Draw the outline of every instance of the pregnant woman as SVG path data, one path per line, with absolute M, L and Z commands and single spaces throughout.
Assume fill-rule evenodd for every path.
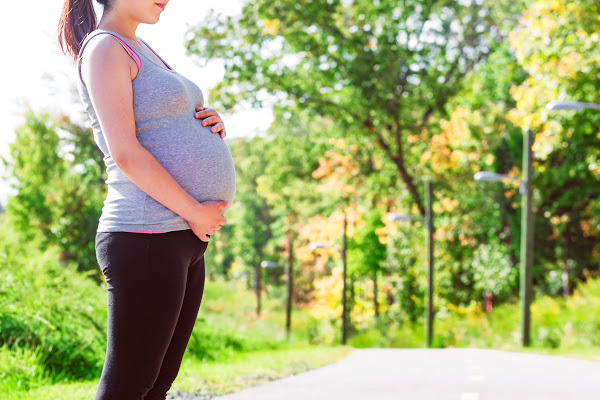
M 105 8 L 97 26 L 92 0 L 65 0 L 59 23 L 59 42 L 64 51 L 63 43 L 77 64 L 78 89 L 85 110 L 89 115 L 95 141 L 102 152 L 107 170 L 107 196 L 104 202 L 95 240 L 97 261 L 106 280 L 108 308 L 106 356 L 95 398 L 117 400 L 164 399 L 176 377 L 198 313 L 204 289 L 205 277 L 204 255 L 211 235 L 226 222 L 225 215 L 234 200 L 236 181 L 233 160 L 224 139 L 225 130 L 221 119 L 214 110 L 205 108 L 203 94 L 198 86 L 176 71 L 135 34 L 139 23 L 156 24 L 169 0 L 97 0 Z

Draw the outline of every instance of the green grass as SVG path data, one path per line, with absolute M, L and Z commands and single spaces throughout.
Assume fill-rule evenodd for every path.
M 268 350 L 239 354 L 232 360 L 220 362 L 200 363 L 190 359 L 184 361 L 181 372 L 172 388 L 173 391 L 182 391 L 200 394 L 220 394 L 234 392 L 271 380 L 280 378 L 326 365 L 344 358 L 354 350 L 348 346 L 303 346 L 299 347 L 280 350 Z
M 227 361 L 216 361 L 204 362 L 191 358 L 185 359 L 170 392 L 182 392 L 198 394 L 220 394 L 236 392 L 267 381 L 280 378 L 326 365 L 344 358 L 352 352 L 352 348 L 345 346 L 301 346 L 301 347 L 278 350 L 264 350 L 238 354 Z M 2 399 L 10 400 L 88 400 L 94 397 L 98 382 L 93 381 L 48 385 L 42 386 L 28 392 L 4 392 Z
M 280 299 L 265 296 L 261 316 L 257 317 L 254 309 L 255 301 L 253 292 L 245 290 L 243 281 L 207 281 L 202 304 L 180 371 L 189 389 L 197 391 L 204 387 L 214 391 L 226 391 L 228 387 L 239 388 L 243 383 L 250 384 L 275 377 L 298 372 L 333 361 L 348 353 L 348 349 L 323 346 L 309 346 L 305 336 L 307 316 L 306 311 L 294 310 L 292 322 L 292 333 L 288 340 L 285 330 L 285 314 Z M 52 321 L 51 317 L 64 311 L 64 316 L 53 320 L 66 320 L 79 296 L 67 296 L 68 286 L 64 292 L 55 292 L 55 300 L 48 303 L 52 308 L 44 309 L 44 303 L 37 301 L 31 303 L 14 300 L 14 313 L 5 312 L 2 317 L 6 335 L 12 329 L 15 343 L 22 341 L 22 345 L 0 346 L 0 391 L 9 399 L 35 398 L 64 399 L 90 398 L 90 391 L 94 391 L 100 374 L 105 348 L 104 339 L 96 337 L 95 351 L 88 353 L 83 361 L 90 359 L 100 364 L 95 373 L 78 379 L 73 373 L 60 373 L 60 364 L 56 364 L 53 369 L 48 368 L 48 359 L 56 358 L 57 350 L 64 355 L 60 360 L 69 364 L 81 348 L 90 349 L 78 338 L 86 336 L 85 331 L 91 329 L 103 331 L 106 314 L 102 312 L 106 307 L 104 289 L 99 287 L 94 294 L 96 300 L 96 322 L 100 329 L 81 324 L 76 330 L 72 320 L 69 325 L 80 333 L 72 335 L 59 327 L 54 329 L 34 316 L 42 316 L 44 320 Z M 21 288 L 20 295 L 31 298 L 27 288 Z M 94 291 L 94 287 L 87 285 L 84 290 Z M 73 270 L 65 269 L 65 273 L 77 274 Z M 58 349 L 50 347 L 56 343 L 62 345 Z M 61 271 L 49 269 L 60 276 Z M 16 328 L 9 328 L 14 321 Z M 25 326 L 19 321 L 26 321 Z
M 95 392 L 104 359 L 106 340 L 106 290 L 69 265 L 60 265 L 56 248 L 41 252 L 28 244 L 20 242 L 14 233 L 0 225 L 0 356 L 0 398 L 5 399 L 90 399 Z M 424 347 L 424 333 L 422 321 L 415 325 L 401 324 L 386 314 L 349 338 L 348 347 L 327 347 L 340 341 L 340 322 L 338 317 L 315 319 L 308 310 L 295 308 L 292 315 L 292 335 L 287 339 L 285 329 L 285 289 L 269 287 L 263 298 L 261 316 L 257 317 L 255 311 L 256 297 L 243 280 L 207 280 L 201 308 L 173 390 L 206 394 L 236 391 L 265 381 L 300 372 L 335 361 L 349 354 L 352 347 Z M 532 348 L 521 349 L 519 334 L 519 310 L 516 304 L 497 305 L 491 313 L 482 312 L 479 303 L 465 308 L 450 305 L 437 310 L 434 347 L 469 347 L 531 352 L 596 360 L 600 359 L 600 279 L 591 279 L 580 285 L 570 299 L 537 297 L 532 306 Z
M 540 354 L 558 356 L 591 361 L 596 361 L 600 362 L 600 348 L 579 347 L 567 348 L 560 348 L 552 349 L 540 347 L 531 347 L 527 348 L 507 349 L 505 351 L 510 351 L 528 353 Z
M 75 269 L 75 264 L 59 265 L 57 248 L 40 251 L 33 245 L 20 241 L 14 232 L 2 224 L 0 231 L 0 391 L 2 399 L 89 399 L 96 390 L 104 359 L 106 342 L 106 287 L 97 284 Z M 311 347 L 307 338 L 308 325 L 312 320 L 307 311 L 295 309 L 292 316 L 292 332 L 288 339 L 285 330 L 285 299 L 281 299 L 283 291 L 272 288 L 262 301 L 263 305 L 260 317 L 256 316 L 255 307 L 256 301 L 253 291 L 247 289 L 244 281 L 207 280 L 201 308 L 185 354 L 180 373 L 188 390 L 225 391 L 284 375 L 298 372 L 333 361 L 348 353 L 348 349 L 322 346 Z
M 434 347 L 443 348 L 485 348 L 565 356 L 593 360 L 600 360 L 600 285 L 600 279 L 596 278 L 580 284 L 570 298 L 538 296 L 531 305 L 531 347 L 525 349 L 521 346 L 520 323 L 520 311 L 517 304 L 505 304 L 495 307 L 491 313 L 482 312 L 480 304 L 473 304 L 468 307 L 450 306 L 437 311 L 434 329 Z M 351 337 L 348 344 L 357 348 L 376 347 L 423 347 L 425 342 L 424 333 L 424 325 L 421 319 L 416 325 L 407 324 L 401 325 L 395 322 L 372 324 L 365 330 Z

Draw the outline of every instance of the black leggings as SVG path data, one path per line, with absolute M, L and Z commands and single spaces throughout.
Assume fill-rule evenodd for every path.
M 95 242 L 97 259 L 107 284 L 108 307 L 106 356 L 95 400 L 143 400 L 166 399 L 166 394 L 176 377 L 197 316 L 204 290 L 205 276 L 204 254 L 208 244 L 197 237 L 191 229 L 156 234 L 121 232 L 97 232 Z

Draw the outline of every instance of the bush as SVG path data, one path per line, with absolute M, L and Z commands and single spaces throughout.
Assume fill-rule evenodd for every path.
M 331 344 L 339 340 L 341 335 L 338 333 L 341 328 L 341 323 L 336 323 L 337 319 L 332 320 L 331 318 L 318 318 L 310 316 L 307 323 L 307 338 L 309 343 L 314 344 Z
M 43 355 L 43 349 L 39 348 L 18 347 L 10 348 L 4 345 L 0 347 L 0 393 L 7 393 L 10 389 L 15 388 L 22 390 L 28 390 L 41 382 L 49 381 L 49 375 L 40 362 Z
M 547 296 L 541 296 L 535 299 L 531 307 L 532 314 L 531 329 L 531 342 L 534 347 L 553 349 L 587 349 L 600 346 L 600 279 L 590 279 L 586 282 L 580 283 L 577 290 L 565 301 L 563 297 L 554 298 Z M 461 307 L 450 304 L 436 313 L 433 347 L 475 347 L 505 349 L 516 349 L 521 347 L 520 328 L 520 310 L 518 304 L 503 304 L 494 308 L 491 313 L 483 312 L 478 302 L 474 302 L 467 307 Z M 406 324 L 400 325 L 393 323 L 379 324 L 374 322 L 366 326 L 355 335 L 349 338 L 349 344 L 358 347 L 423 347 L 425 343 L 424 323 L 420 320 L 415 324 Z M 313 331 L 318 332 L 319 321 L 313 321 Z
M 106 297 L 103 288 L 96 284 L 84 274 L 77 272 L 77 267 L 73 262 L 63 266 L 58 262 L 59 250 L 52 247 L 41 253 L 31 246 L 25 251 L 26 244 L 15 243 L 10 237 L 10 228 L 5 226 L 0 235 L 0 292 L 2 299 L 0 306 L 0 344 L 7 350 L 14 351 L 17 358 L 29 351 L 36 353 L 36 358 L 25 357 L 26 361 L 34 361 L 56 379 L 80 379 L 93 378 L 101 372 L 105 347 L 106 313 Z

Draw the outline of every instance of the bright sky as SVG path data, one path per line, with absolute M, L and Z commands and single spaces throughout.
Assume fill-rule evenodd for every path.
M 0 156 L 7 157 L 9 153 L 9 144 L 14 138 L 14 129 L 24 121 L 21 115 L 28 103 L 36 111 L 45 110 L 52 113 L 63 112 L 81 124 L 88 124 L 82 106 L 76 87 L 77 71 L 69 56 L 63 54 L 57 42 L 57 28 L 59 16 L 64 0 L 30 0 L 6 2 L 0 15 L 0 52 L 2 59 L 0 66 Z M 214 2 L 194 0 L 171 0 L 155 25 L 139 24 L 136 34 L 141 37 L 176 70 L 196 83 L 202 90 L 205 96 L 205 105 L 212 108 L 208 91 L 220 81 L 224 74 L 223 64 L 218 60 L 209 63 L 207 67 L 201 68 L 186 56 L 183 44 L 187 27 L 195 25 L 206 17 L 211 8 L 222 14 L 235 15 L 240 13 L 244 0 L 221 0 Z M 264 132 L 273 120 L 272 109 L 252 109 L 240 110 L 231 115 L 216 109 L 224 121 L 228 138 L 250 136 Z M 0 202 L 4 207 L 8 193 L 12 194 L 7 182 L 0 180 Z M 99 21 L 102 13 L 102 7 L 94 1 Z M 0 161 L 0 175 L 5 172 Z

